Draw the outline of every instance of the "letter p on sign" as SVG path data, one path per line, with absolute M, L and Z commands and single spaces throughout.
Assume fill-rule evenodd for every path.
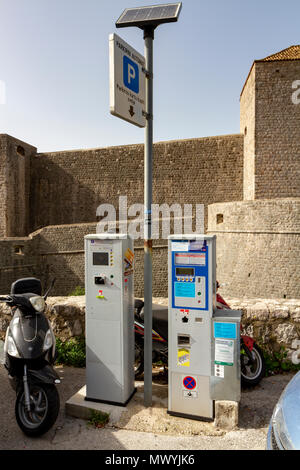
M 128 57 L 125 54 L 123 57 L 123 81 L 125 86 L 129 89 L 135 93 L 139 94 L 139 71 L 138 64 L 133 61 Z

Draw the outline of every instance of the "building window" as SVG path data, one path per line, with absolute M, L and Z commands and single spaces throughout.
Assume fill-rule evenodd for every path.
M 246 137 L 247 133 L 247 126 L 245 126 L 244 130 L 244 134 Z
M 25 151 L 23 147 L 19 145 L 17 148 L 17 154 L 21 156 L 25 156 Z
M 217 214 L 216 217 L 216 223 L 218 224 L 223 223 L 223 214 Z
M 14 253 L 17 255 L 24 255 L 24 250 L 23 252 L 24 246 L 17 245 L 19 246 L 15 246 L 14 249 Z

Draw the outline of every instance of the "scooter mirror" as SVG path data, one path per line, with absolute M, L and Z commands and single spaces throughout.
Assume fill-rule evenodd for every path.
M 46 292 L 46 294 L 44 296 L 44 300 L 46 300 L 55 283 L 56 282 L 56 278 L 53 278 L 53 279 L 49 288 Z

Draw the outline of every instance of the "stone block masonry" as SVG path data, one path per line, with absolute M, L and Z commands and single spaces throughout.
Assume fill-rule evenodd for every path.
M 300 298 L 300 272 L 299 268 L 300 252 L 300 198 L 247 201 L 219 204 L 214 204 L 209 207 L 208 233 L 217 235 L 217 277 L 223 289 L 225 296 L 244 298 L 266 298 Z
M 153 182 L 153 204 L 203 204 L 205 208 L 205 231 L 217 234 L 217 275 L 226 296 L 241 298 L 252 297 L 289 299 L 300 298 L 300 221 L 300 105 L 292 101 L 293 83 L 300 80 L 300 46 L 294 46 L 261 60 L 254 61 L 240 97 L 240 134 L 154 143 Z M 7 135 L 0 135 L 0 238 L 0 290 L 4 293 L 9 291 L 11 282 L 22 275 L 37 275 L 46 286 L 54 275 L 57 279 L 54 294 L 67 295 L 78 285 L 84 286 L 83 236 L 96 230 L 96 208 L 103 203 L 110 203 L 118 210 L 119 196 L 127 196 L 128 207 L 134 203 L 143 203 L 144 169 L 144 145 L 129 145 L 104 148 L 45 153 L 37 153 L 36 148 Z M 153 295 L 167 296 L 167 240 L 156 240 L 153 249 Z M 135 295 L 143 296 L 143 243 L 139 240 L 135 245 L 136 260 Z
M 30 176 L 30 231 L 49 225 L 70 224 L 96 221 L 96 208 L 103 203 L 110 203 L 117 209 L 119 205 L 119 196 L 128 196 L 128 207 L 134 203 L 144 203 L 144 145 L 128 145 L 119 147 L 37 154 L 31 159 Z M 153 176 L 153 203 L 160 204 L 202 204 L 207 205 L 214 202 L 240 200 L 242 196 L 243 174 L 243 137 L 239 135 L 222 136 L 154 143 Z
M 283 347 L 287 354 L 287 359 L 292 361 L 292 355 L 296 353 L 300 348 L 300 299 L 294 299 L 287 300 L 277 299 L 266 299 L 248 298 L 243 300 L 231 298 L 226 298 L 232 308 L 242 310 L 242 325 L 244 333 L 254 337 L 257 343 L 266 351 L 279 351 Z M 85 334 L 85 296 L 69 297 L 49 297 L 47 303 L 47 309 L 46 314 L 51 322 L 55 335 L 63 341 L 67 339 Z M 0 304 L 0 338 L 2 341 L 5 337 L 5 333 L 11 319 L 10 310 L 5 304 Z M 168 305 L 168 299 L 164 297 L 153 297 L 153 303 L 163 305 Z
M 268 61 L 260 60 L 254 62 L 241 95 L 240 104 L 240 114 L 241 132 L 244 136 L 244 200 L 295 197 L 300 197 L 300 105 L 293 104 L 292 97 L 293 90 L 292 85 L 296 80 L 300 80 L 300 60 L 276 60 Z

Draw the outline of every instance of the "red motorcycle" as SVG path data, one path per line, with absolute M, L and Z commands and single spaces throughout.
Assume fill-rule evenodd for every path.
M 265 375 L 265 363 L 263 353 L 252 337 L 241 335 L 240 345 L 241 353 L 240 359 L 241 361 L 241 383 L 245 386 L 254 386 L 258 384 Z M 152 332 L 153 350 L 153 363 L 160 363 L 166 368 L 168 364 L 168 307 L 154 304 L 152 313 L 153 317 L 153 328 Z M 135 330 L 135 378 L 139 377 L 144 372 L 144 314 L 143 310 L 144 304 L 143 300 L 135 299 L 135 320 L 134 324 Z M 225 301 L 220 294 L 217 293 L 217 309 L 230 309 L 230 307 Z

